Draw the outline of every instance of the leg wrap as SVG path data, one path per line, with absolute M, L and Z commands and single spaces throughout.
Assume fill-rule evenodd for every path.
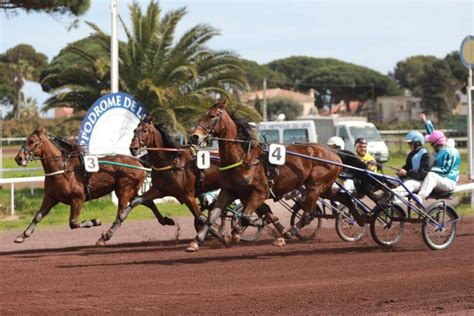
M 204 241 L 209 229 L 209 226 L 206 224 L 205 223 L 199 232 L 196 237 L 196 239 L 198 242 L 198 243 L 202 244 Z
M 143 199 L 142 197 L 137 197 L 131 201 L 129 207 L 133 208 L 140 204 L 142 204 L 140 203 L 144 200 Z
M 220 216 L 222 211 L 221 210 L 220 208 L 216 208 L 211 211 L 210 212 L 208 219 L 208 223 L 209 225 L 213 225 L 217 220 Z
M 218 239 L 218 240 L 227 245 L 227 241 L 225 240 L 225 236 L 217 229 L 215 227 L 211 226 L 210 228 L 209 226 L 209 232 Z
M 36 225 L 33 223 L 29 225 L 28 228 L 24 231 L 22 235 L 26 238 L 32 236 L 30 235 L 34 232 Z
M 119 218 L 122 223 L 127 217 L 131 211 L 133 207 L 132 206 L 128 206 L 124 211 L 119 214 Z
M 217 220 L 220 217 L 221 213 L 221 209 L 217 208 L 216 208 L 209 212 L 210 213 L 204 224 L 199 232 L 196 237 L 196 240 L 201 243 L 204 242 L 204 241 L 209 230 L 212 228 L 211 232 L 215 231 L 217 230 L 211 227 Z M 216 237 L 220 238 L 217 236 L 216 236 Z
M 80 225 L 82 229 L 83 228 L 88 228 L 97 226 L 101 226 L 101 224 L 102 224 L 100 220 L 92 219 L 90 220 L 82 221 Z
M 241 222 L 243 226 L 250 226 L 248 225 L 255 226 L 263 226 L 263 220 L 259 217 L 254 215 L 256 214 L 252 213 L 251 215 L 243 214 L 242 214 L 241 218 Z

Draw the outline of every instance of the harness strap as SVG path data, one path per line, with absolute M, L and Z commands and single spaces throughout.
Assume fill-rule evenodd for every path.
M 43 175 L 46 176 L 51 176 L 60 174 L 64 174 L 65 172 L 65 170 L 60 170 L 58 171 L 53 172 Z
M 238 167 L 243 164 L 243 161 L 239 161 L 239 162 L 226 166 L 222 167 L 219 167 L 219 170 L 222 171 L 228 170 L 231 169 Z
M 150 170 L 152 169 L 138 166 L 135 166 L 127 164 L 117 162 L 109 161 L 100 161 L 97 163 L 101 164 L 110 165 L 114 165 L 128 168 L 141 170 L 146 171 L 152 171 Z
M 164 171 L 172 169 L 173 167 L 174 166 L 170 165 L 168 166 L 157 168 L 153 166 L 152 167 L 153 170 L 158 171 Z
M 84 156 L 82 153 L 79 157 L 81 166 L 83 173 L 84 179 L 84 183 L 83 183 L 86 194 L 86 201 L 88 201 L 92 200 L 91 185 L 90 187 L 89 179 L 90 175 L 85 168 L 84 157 Z

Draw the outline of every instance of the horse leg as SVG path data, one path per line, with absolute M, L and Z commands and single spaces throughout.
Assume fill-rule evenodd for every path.
M 152 200 L 150 201 L 145 201 L 141 203 L 151 209 L 157 219 L 160 224 L 164 226 L 167 225 L 174 226 L 175 224 L 174 220 L 173 219 L 166 216 L 162 216 L 159 210 L 156 206 Z
M 316 207 L 316 203 L 318 199 L 321 194 L 321 186 L 314 183 L 309 183 L 311 184 L 306 184 L 306 192 L 305 201 L 303 205 L 303 215 L 288 232 L 291 235 L 285 234 L 285 238 L 291 237 L 296 235 L 301 228 L 309 224 L 311 220 L 311 211 Z
M 230 203 L 235 199 L 230 193 L 225 190 L 221 190 L 217 199 L 215 203 L 215 207 L 211 210 L 209 210 L 209 215 L 198 233 L 195 238 L 185 250 L 185 251 L 190 252 L 195 252 L 199 250 L 199 245 L 202 245 L 208 233 L 209 232 L 216 237 L 227 246 L 229 245 L 226 237 L 217 229 L 213 227 L 213 226 L 217 220 L 221 215 L 223 209 Z M 195 200 L 194 201 L 194 205 L 199 209 Z M 194 206 L 188 206 L 192 211 Z
M 24 232 L 18 236 L 17 237 L 14 241 L 16 243 L 22 243 L 24 242 L 26 238 L 30 237 L 33 233 L 37 224 L 46 216 L 52 208 L 53 207 L 58 204 L 58 201 L 53 200 L 45 196 L 43 199 L 42 204 L 39 211 L 36 213 L 32 221 Z
M 281 233 L 283 233 L 284 229 L 283 225 L 279 222 L 279 218 L 273 214 L 269 206 L 264 203 L 266 196 L 257 191 L 253 191 L 250 195 L 248 199 L 244 203 L 245 207 L 240 219 L 240 224 L 242 225 L 237 224 L 234 228 L 232 232 L 232 238 L 234 242 L 240 241 L 240 233 L 242 229 L 241 225 L 243 226 L 253 225 L 257 226 L 263 224 L 260 217 L 255 218 L 255 217 L 251 215 L 255 212 L 262 214 L 265 214 L 265 218 L 267 223 L 272 223 L 277 230 Z
M 129 196 L 128 200 L 124 198 L 119 198 L 119 206 L 116 218 L 111 227 L 106 231 L 108 232 L 103 233 L 99 239 L 96 243 L 96 245 L 105 245 L 106 242 L 111 239 L 114 234 L 118 229 L 122 223 L 128 216 L 134 207 L 149 202 L 153 203 L 154 199 L 162 197 L 162 195 L 157 188 L 152 186 L 149 190 L 142 195 L 143 196 L 136 197 L 130 202 L 128 206 L 126 204 L 131 198 Z
M 69 225 L 71 229 L 85 228 L 89 228 L 102 225 L 101 224 L 101 220 L 97 219 L 86 220 L 80 223 L 78 223 L 80 212 L 82 208 L 84 201 L 83 199 L 79 198 L 74 198 L 72 201 L 70 208 L 70 214 Z

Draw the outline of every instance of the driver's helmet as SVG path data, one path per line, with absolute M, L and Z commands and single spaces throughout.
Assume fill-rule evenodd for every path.
M 405 138 L 405 142 L 409 143 L 412 142 L 419 142 L 422 146 L 425 142 L 425 139 L 423 135 L 419 131 L 413 130 L 407 134 Z
M 345 144 L 342 138 L 337 136 L 333 136 L 328 140 L 327 145 L 331 146 L 335 146 L 338 149 L 344 150 Z
M 436 130 L 430 134 L 425 137 L 426 141 L 427 141 L 435 145 L 439 145 L 443 146 L 446 145 L 447 141 L 447 140 L 444 133 L 442 131 Z
M 361 137 L 360 137 L 356 139 L 354 144 L 356 147 L 361 144 L 363 144 L 367 145 L 367 140 L 365 138 Z

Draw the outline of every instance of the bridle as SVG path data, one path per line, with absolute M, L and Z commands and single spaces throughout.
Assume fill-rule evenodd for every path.
M 151 140 L 152 133 L 151 132 L 149 128 L 141 127 L 136 129 L 135 128 L 134 135 L 132 141 L 135 140 L 137 140 L 139 145 L 139 150 L 142 149 L 147 149 Z M 146 140 L 141 141 L 143 140 L 139 136 L 140 129 L 142 131 L 148 130 L 148 134 Z
M 35 156 L 34 152 L 37 150 L 38 146 L 42 146 L 43 145 L 41 139 L 42 138 L 38 135 L 37 135 L 39 139 L 33 143 L 34 147 L 31 151 L 26 144 L 26 143 L 28 140 L 22 146 L 20 149 L 25 155 L 25 159 L 27 163 L 31 162 L 31 161 L 35 160 Z
M 218 122 L 219 123 L 219 127 L 221 127 L 221 129 L 225 129 L 225 125 L 224 127 L 220 126 L 221 118 L 225 110 L 220 108 L 216 107 L 218 114 L 213 117 L 210 117 L 211 119 L 209 123 L 209 127 L 205 127 L 199 123 L 201 120 L 201 118 L 198 122 L 195 129 L 199 128 L 205 131 L 207 135 L 200 142 L 201 144 L 204 140 L 207 144 L 208 143 L 210 142 L 210 138 L 215 136 L 215 130 L 217 126 Z M 210 116 L 210 110 L 209 110 L 201 117 Z

